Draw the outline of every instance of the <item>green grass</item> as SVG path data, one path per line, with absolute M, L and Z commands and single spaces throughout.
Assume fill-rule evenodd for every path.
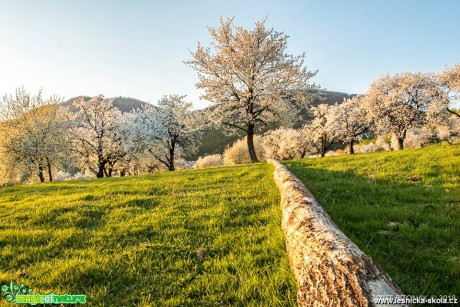
M 396 282 L 406 294 L 413 295 L 460 295 L 460 145 L 435 145 L 426 148 L 400 151 L 316 159 L 293 160 L 285 162 L 289 169 L 303 181 L 307 187 L 315 196 L 341 230 L 365 252 L 373 257 Z M 419 181 L 412 181 L 407 178 L 414 174 Z
M 22 281 L 36 293 L 53 293 L 87 294 L 88 306 L 186 306 L 190 305 L 283 306 L 295 305 L 296 286 L 285 253 L 284 239 L 280 226 L 279 194 L 272 178 L 272 167 L 265 164 L 216 168 L 193 171 L 186 171 L 145 176 L 18 186 L 0 190 L 0 285 L 14 281 L 18 284 Z M 0 298 L 0 306 L 10 306 L 4 298 Z M 26 275 L 22 277 L 17 273 L 22 269 Z

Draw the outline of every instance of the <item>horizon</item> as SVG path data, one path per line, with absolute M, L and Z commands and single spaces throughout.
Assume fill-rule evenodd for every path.
M 348 2 L 332 1 L 325 3 L 294 1 L 287 3 L 255 1 L 249 3 L 240 1 L 229 3 L 202 2 L 198 5 L 184 1 L 156 4 L 139 0 L 134 5 L 119 1 L 100 1 L 96 3 L 88 1 L 25 1 L 1 2 L 2 14 L 0 32 L 4 46 L 0 64 L 0 95 L 12 94 L 16 88 L 22 86 L 33 95 L 42 88 L 45 97 L 55 93 L 66 100 L 78 96 L 94 96 L 102 93 L 107 98 L 128 97 L 155 104 L 163 95 L 172 94 L 186 95 L 196 110 L 206 107 L 209 103 L 199 99 L 201 91 L 195 88 L 198 73 L 182 62 L 190 58 L 189 50 L 195 50 L 198 41 L 207 47 L 211 41 L 207 26 L 217 27 L 220 17 L 235 17 L 235 24 L 251 29 L 256 21 L 267 17 L 267 26 L 288 34 L 288 53 L 295 55 L 306 53 L 305 63 L 309 70 L 318 72 L 312 81 L 329 91 L 357 94 L 365 92 L 373 80 L 386 73 L 443 71 L 445 65 L 452 66 L 459 62 L 456 50 L 460 50 L 460 41 L 452 40 L 460 26 L 460 22 L 454 13 L 460 10 L 460 2 L 454 1 L 433 2 L 409 1 L 402 2 L 396 1 L 377 2 L 355 1 Z

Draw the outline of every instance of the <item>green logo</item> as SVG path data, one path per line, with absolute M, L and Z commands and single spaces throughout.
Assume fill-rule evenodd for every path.
M 36 305 L 37 304 L 78 304 L 76 303 L 85 304 L 86 302 L 86 295 L 78 294 L 79 295 L 60 294 L 56 294 L 52 293 L 48 294 L 43 294 L 37 293 L 31 295 L 32 289 L 27 287 L 24 283 L 17 285 L 10 281 L 10 285 L 3 285 L 1 288 L 2 294 L 8 302 L 12 303 Z

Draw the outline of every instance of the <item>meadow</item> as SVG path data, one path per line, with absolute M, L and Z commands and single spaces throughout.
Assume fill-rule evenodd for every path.
M 445 144 L 416 149 L 408 149 L 401 151 L 354 155 L 316 159 L 303 159 L 284 162 L 288 167 L 306 186 L 315 196 L 341 230 L 365 252 L 374 258 L 402 289 L 406 295 L 455 295 L 460 296 L 460 145 L 449 145 Z
M 280 226 L 279 193 L 272 179 L 273 168 L 266 164 L 248 165 L 164 173 L 145 176 L 72 181 L 16 186 L 0 190 L 0 284 L 9 284 L 11 279 L 17 283 L 23 282 L 36 293 L 86 294 L 88 306 L 198 306 L 262 306 L 295 306 L 296 286 L 286 256 L 284 239 Z M 3 297 L 0 301 L 1 306 L 11 306 Z
M 284 239 L 280 226 L 279 193 L 272 179 L 273 166 L 260 163 L 248 165 L 231 166 L 130 177 L 83 180 L 15 186 L 0 190 L 0 284 L 23 282 L 37 293 L 55 293 L 86 294 L 89 306 L 197 306 L 261 306 L 296 306 L 296 286 L 286 256 Z M 284 162 L 318 199 L 340 229 L 366 253 L 372 256 L 408 295 L 460 295 L 460 146 L 446 144 L 417 149 L 314 159 L 301 159 Z M 10 306 L 3 298 L 0 306 Z

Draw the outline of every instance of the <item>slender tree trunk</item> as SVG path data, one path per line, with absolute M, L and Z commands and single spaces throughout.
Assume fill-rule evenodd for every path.
M 171 171 L 175 171 L 174 159 L 175 157 L 175 141 L 172 141 L 169 150 L 169 161 L 168 170 Z
M 321 157 L 325 157 L 326 149 L 326 136 L 321 136 Z
M 40 165 L 38 169 L 38 174 L 40 182 L 42 183 L 46 180 L 45 179 L 43 172 L 43 167 Z
M 247 144 L 252 164 L 253 163 L 259 162 L 259 161 L 256 154 L 254 144 L 254 126 L 253 124 L 249 124 L 248 126 L 247 133 Z
M 353 146 L 354 140 L 352 139 L 350 139 L 349 144 L 348 153 L 350 154 L 354 154 L 354 150 Z
M 52 182 L 53 180 L 52 173 L 52 169 L 50 160 L 47 156 L 47 165 L 48 171 L 49 181 Z
M 103 151 L 102 138 L 98 138 L 98 146 L 97 150 L 98 156 L 98 171 L 96 175 L 97 178 L 103 178 L 104 176 L 106 162 L 104 158 L 103 157 Z

